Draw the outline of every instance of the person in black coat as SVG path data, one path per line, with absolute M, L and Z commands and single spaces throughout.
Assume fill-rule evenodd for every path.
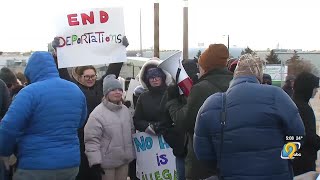
M 163 136 L 165 140 L 171 147 L 176 158 L 176 168 L 179 180 L 185 180 L 185 158 L 187 154 L 187 147 L 188 139 L 185 131 L 181 128 L 176 127 L 174 122 L 170 115 L 168 110 L 166 106 L 166 103 L 171 100 L 177 98 L 182 104 L 186 104 L 186 99 L 184 95 L 180 95 L 178 86 L 176 84 L 168 87 L 168 88 L 162 100 L 160 105 L 162 113 L 162 120 L 160 124 L 159 131 Z M 182 64 L 185 70 L 188 75 L 192 80 L 194 85 L 198 80 L 197 72 L 199 72 L 197 65 L 194 61 L 190 60 L 183 60 Z
M 315 171 L 315 161 L 317 158 L 317 152 L 320 148 L 320 137 L 316 133 L 316 119 L 312 108 L 309 103 L 310 98 L 313 98 L 317 92 L 317 88 L 319 88 L 319 78 L 312 74 L 307 72 L 302 72 L 304 73 L 299 74 L 295 80 L 293 88 L 294 90 L 293 99 L 299 110 L 300 115 L 303 121 L 305 128 L 306 135 L 304 138 L 304 142 L 300 150 L 301 157 L 296 157 L 293 161 L 293 167 L 295 176 L 311 171 Z
M 0 79 L 0 94 L 1 92 L 0 97 L 0 123 L 1 121 L 1 120 L 4 116 L 6 113 L 11 102 L 10 101 L 10 94 L 8 89 L 5 83 L 5 82 Z
M 152 59 L 145 63 L 140 71 L 139 80 L 141 84 L 147 91 L 143 92 L 138 98 L 133 119 L 134 125 L 137 130 L 141 132 L 145 132 L 153 135 L 157 134 L 157 128 L 161 120 L 161 111 L 160 104 L 164 94 L 168 86 L 172 83 L 172 79 L 171 75 L 167 72 L 157 67 L 160 63 L 160 61 L 156 59 Z

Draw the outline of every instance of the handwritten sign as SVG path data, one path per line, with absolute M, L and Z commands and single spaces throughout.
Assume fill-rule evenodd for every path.
M 89 65 L 106 64 L 117 62 L 123 62 L 127 61 L 126 54 L 126 48 L 122 45 L 123 37 L 125 34 L 123 10 L 122 8 L 108 8 L 104 9 L 99 9 L 85 10 L 80 12 L 67 14 L 59 19 L 57 27 L 57 36 L 60 42 L 57 51 L 59 68 L 79 66 Z
M 137 157 L 137 177 L 141 180 L 158 180 L 162 179 L 171 180 L 177 180 L 177 174 L 176 170 L 175 157 L 172 152 L 172 150 L 168 144 L 164 140 L 162 136 L 152 136 L 144 132 L 140 132 L 133 135 L 133 139 Z

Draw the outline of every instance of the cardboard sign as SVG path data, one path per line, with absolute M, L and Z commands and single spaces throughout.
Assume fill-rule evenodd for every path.
M 137 177 L 141 180 L 158 180 L 162 179 L 173 180 L 178 180 L 176 169 L 175 157 L 173 154 L 172 150 L 168 144 L 164 140 L 162 136 L 152 136 L 144 132 L 140 132 L 133 135 L 133 140 L 136 152 L 137 160 Z
M 73 12 L 60 18 L 57 27 L 57 36 L 59 39 L 60 43 L 57 49 L 57 52 L 59 68 L 81 66 L 88 65 L 107 64 L 117 62 L 123 62 L 127 61 L 126 54 L 126 47 L 122 45 L 123 37 L 125 34 L 123 8 L 107 8 L 105 9 L 97 9 L 85 10 L 77 13 Z

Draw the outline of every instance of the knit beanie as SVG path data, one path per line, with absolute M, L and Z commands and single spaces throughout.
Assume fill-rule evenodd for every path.
M 119 89 L 123 90 L 123 86 L 121 84 L 119 80 L 117 80 L 115 75 L 113 74 L 109 74 L 111 75 L 108 75 L 104 78 L 103 83 L 103 92 L 104 96 L 106 95 L 111 91 L 116 90 L 114 89 Z
M 272 85 L 272 77 L 268 74 L 263 74 L 263 80 L 262 84 L 265 84 Z
M 165 79 L 166 75 L 164 73 L 161 68 L 152 68 L 148 69 L 148 70 L 146 74 L 146 79 L 148 80 L 152 78 L 159 77 L 163 79 Z
M 240 58 L 237 66 L 234 72 L 234 77 L 243 76 L 255 76 L 261 83 L 263 79 L 263 69 L 264 63 L 258 56 L 254 56 L 250 54 L 245 54 L 240 57 Z
M 0 79 L 3 80 L 7 85 L 11 84 L 10 85 L 18 83 L 17 82 L 17 78 L 15 74 L 8 68 L 7 67 L 3 67 L 0 71 Z
M 229 57 L 229 52 L 227 48 L 224 44 L 211 44 L 201 55 L 198 61 L 198 63 L 205 72 L 207 72 L 215 68 L 219 68 L 226 67 L 227 60 Z

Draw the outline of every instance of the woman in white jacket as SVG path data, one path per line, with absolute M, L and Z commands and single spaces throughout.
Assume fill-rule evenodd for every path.
M 103 91 L 104 97 L 100 105 L 97 106 L 90 115 L 84 131 L 85 137 L 85 151 L 91 168 L 95 177 L 95 180 L 126 180 L 128 173 L 128 165 L 134 158 L 134 150 L 132 140 L 132 135 L 134 132 L 134 126 L 128 108 L 122 104 L 123 87 L 121 85 L 120 81 L 116 79 L 114 75 L 108 75 L 103 82 Z

